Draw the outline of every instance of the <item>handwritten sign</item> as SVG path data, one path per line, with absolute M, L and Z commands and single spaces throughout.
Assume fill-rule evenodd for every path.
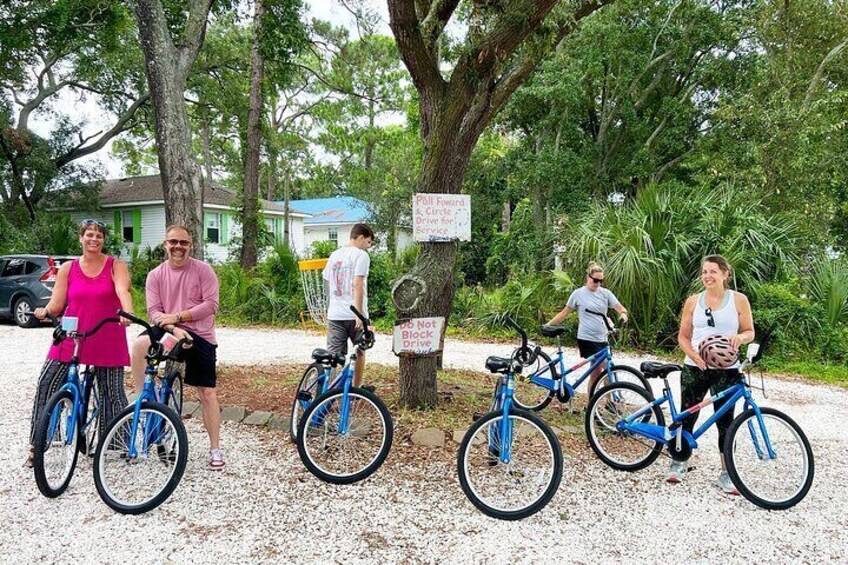
M 471 241 L 471 211 L 469 195 L 418 193 L 413 196 L 413 237 L 415 241 Z
M 394 326 L 393 350 L 395 354 L 409 353 L 420 354 L 436 352 L 440 350 L 442 333 L 445 319 L 441 317 L 431 317 L 429 318 L 415 318 L 407 320 Z

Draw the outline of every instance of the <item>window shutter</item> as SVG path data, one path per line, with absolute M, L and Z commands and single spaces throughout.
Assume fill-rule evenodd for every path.
M 133 225 L 133 244 L 141 244 L 142 215 L 140 209 L 132 211 Z
M 221 223 L 220 230 L 221 228 L 220 240 L 221 244 L 227 244 L 229 241 L 229 213 L 221 213 Z
M 114 231 L 119 237 L 121 234 L 122 227 L 121 222 L 121 212 L 118 210 L 114 210 Z

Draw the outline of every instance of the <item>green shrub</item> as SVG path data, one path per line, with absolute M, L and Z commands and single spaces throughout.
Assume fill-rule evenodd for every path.
M 334 250 L 335 251 L 338 247 L 337 242 L 332 240 L 321 240 L 313 243 L 310 248 L 309 258 L 328 258 Z

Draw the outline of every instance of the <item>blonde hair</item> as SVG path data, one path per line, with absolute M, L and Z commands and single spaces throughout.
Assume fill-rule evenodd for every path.
M 599 272 L 603 272 L 603 267 L 598 263 L 592 260 L 587 266 L 585 274 L 588 276 L 592 276 L 594 274 Z

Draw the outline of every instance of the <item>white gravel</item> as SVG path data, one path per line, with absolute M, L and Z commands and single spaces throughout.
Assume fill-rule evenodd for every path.
M 769 398 L 761 403 L 786 411 L 800 424 L 812 442 L 816 461 L 816 479 L 807 499 L 789 511 L 767 513 L 739 497 L 726 497 L 713 485 L 719 466 L 714 434 L 703 438 L 706 447 L 696 452 L 692 462 L 697 468 L 677 487 L 664 484 L 664 460 L 634 475 L 613 471 L 594 458 L 589 448 L 566 457 L 564 477 L 558 493 L 544 511 L 517 524 L 491 520 L 473 509 L 459 488 L 454 466 L 423 456 L 410 465 L 390 456 L 384 468 L 362 484 L 344 487 L 322 484 L 304 470 L 293 447 L 282 434 L 226 423 L 221 434 L 229 462 L 223 474 L 205 470 L 206 436 L 197 422 L 187 421 L 192 451 L 183 481 L 169 501 L 147 515 L 134 517 L 115 514 L 99 500 L 93 485 L 91 465 L 84 460 L 65 495 L 52 501 L 39 495 L 30 471 L 22 467 L 35 381 L 48 344 L 49 329 L 24 330 L 0 324 L 0 440 L 6 448 L 0 452 L 0 562 L 193 562 L 234 563 L 275 561 L 299 563 L 420 562 L 537 563 L 654 562 L 682 561 L 733 563 L 754 562 L 845 562 L 848 545 L 848 457 L 848 441 L 842 425 L 848 409 L 848 390 L 791 380 L 767 380 Z M 219 360 L 232 364 L 307 363 L 312 348 L 323 345 L 323 335 L 294 331 L 223 329 L 219 330 Z M 479 370 L 488 354 L 508 354 L 512 347 L 447 341 L 445 365 Z M 396 364 L 387 336 L 381 336 L 368 361 Z M 639 359 L 621 357 L 620 362 L 638 365 Z

